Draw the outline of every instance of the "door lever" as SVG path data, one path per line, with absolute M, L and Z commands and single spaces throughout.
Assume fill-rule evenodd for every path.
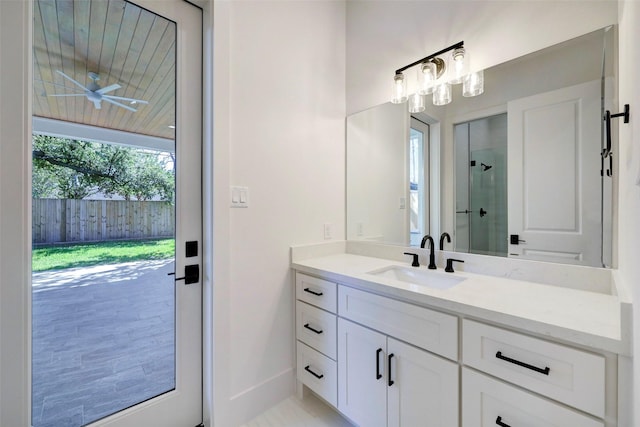
M 175 281 L 184 280 L 186 285 L 187 284 L 199 283 L 199 267 L 198 263 L 193 265 L 185 265 L 185 276 L 179 278 L 177 277 L 174 279 Z M 175 275 L 175 271 L 167 274 L 170 275 Z

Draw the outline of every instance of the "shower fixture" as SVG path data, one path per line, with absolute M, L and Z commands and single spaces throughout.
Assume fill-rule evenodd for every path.
M 483 163 L 481 163 L 482 170 L 483 172 L 488 170 L 492 168 L 492 165 L 487 165 Z

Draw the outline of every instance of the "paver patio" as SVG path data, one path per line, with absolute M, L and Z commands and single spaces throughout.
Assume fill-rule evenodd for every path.
M 34 427 L 74 427 L 83 425 L 173 389 L 175 381 L 174 348 L 174 281 L 166 273 L 173 271 L 173 261 L 147 261 L 33 273 L 33 379 L 32 402 Z

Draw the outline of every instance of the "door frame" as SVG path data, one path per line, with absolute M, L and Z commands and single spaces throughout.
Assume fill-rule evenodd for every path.
M 30 425 L 31 419 L 31 216 L 31 151 L 32 119 L 32 55 L 33 5 L 31 0 L 0 1 L 0 61 L 3 71 L 0 75 L 0 168 L 3 172 L 0 179 L 0 425 Z M 217 213 L 221 212 L 221 196 L 213 193 L 213 179 L 218 178 L 217 185 L 228 180 L 228 167 L 224 166 L 214 177 L 213 119 L 213 49 L 223 48 L 223 58 L 228 57 L 228 43 L 213 37 L 214 7 L 217 13 L 216 22 L 229 16 L 228 5 L 217 6 L 210 0 L 189 0 L 203 10 L 203 103 L 202 110 L 203 226 L 202 286 L 203 302 L 202 338 L 203 358 L 203 425 L 213 425 L 214 367 L 228 366 L 225 358 L 220 362 L 213 357 L 213 338 L 221 326 L 214 328 L 213 313 L 213 265 L 225 262 L 224 254 L 213 256 L 213 233 L 224 229 L 229 215 L 218 216 L 213 222 L 214 204 Z M 220 131 L 223 143 L 214 153 L 219 156 L 227 152 L 228 116 L 227 112 L 215 115 L 221 117 L 223 125 Z M 216 394 L 229 388 L 226 373 L 222 385 L 216 384 Z M 223 247 L 228 245 L 229 237 L 227 232 L 221 239 Z M 226 311 L 216 312 L 216 319 L 222 319 L 228 315 Z M 226 417 L 226 410 L 221 414 L 216 414 L 216 420 Z M 216 302 L 225 294 L 217 291 Z M 224 157 L 215 164 L 224 164 Z M 225 95 L 220 102 L 228 102 Z M 223 75 L 222 82 L 229 78 Z M 223 305 L 217 302 L 216 309 Z

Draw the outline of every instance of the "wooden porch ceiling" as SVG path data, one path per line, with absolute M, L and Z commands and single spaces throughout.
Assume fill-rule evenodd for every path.
M 168 126 L 175 125 L 175 61 L 176 30 L 175 23 L 124 0 L 34 0 L 33 71 L 34 78 L 33 111 L 34 116 L 59 120 L 163 138 L 174 139 L 175 130 Z M 116 96 L 144 100 L 146 104 L 115 100 L 138 110 L 133 112 L 102 100 L 100 110 L 86 96 L 68 97 L 51 97 L 55 94 L 83 93 L 81 89 L 61 75 L 58 70 L 86 87 L 91 83 L 89 72 L 97 73 L 101 79 L 97 82 L 103 88 L 117 83 L 122 87 L 107 94 Z

